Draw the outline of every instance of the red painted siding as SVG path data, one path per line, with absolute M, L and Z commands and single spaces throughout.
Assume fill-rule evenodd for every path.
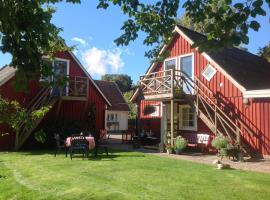
M 243 105 L 243 95 L 241 91 L 237 87 L 235 83 L 225 74 L 217 68 L 217 72 L 213 78 L 208 82 L 202 75 L 202 71 L 209 63 L 215 66 L 214 64 L 209 62 L 206 58 L 195 49 L 192 49 L 190 44 L 181 35 L 177 35 L 172 41 L 168 48 L 170 55 L 169 57 L 176 57 L 181 55 L 193 53 L 194 55 L 194 75 L 202 81 L 218 98 L 223 104 L 219 105 L 223 109 L 229 114 L 231 118 L 236 120 L 238 118 L 245 122 L 248 127 L 249 127 L 254 131 L 255 135 L 251 136 L 246 133 L 243 135 L 243 139 L 258 153 L 265 154 L 270 154 L 270 98 L 264 99 L 249 99 L 249 105 Z M 163 64 L 159 64 L 154 71 L 159 71 L 163 68 Z M 197 131 L 203 131 L 204 127 L 199 126 Z M 143 107 L 142 105 L 139 107 Z

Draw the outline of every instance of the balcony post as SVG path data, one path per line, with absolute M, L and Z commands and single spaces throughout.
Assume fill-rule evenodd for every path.
M 174 73 L 175 73 L 174 69 L 171 69 L 171 92 L 172 100 L 174 97 Z
M 171 111 L 171 115 L 170 117 L 171 125 L 170 123 L 171 128 L 170 126 L 171 132 L 171 146 L 173 146 L 174 142 L 174 101 L 172 98 L 170 103 L 171 105 L 170 104 L 171 109 L 170 107 Z

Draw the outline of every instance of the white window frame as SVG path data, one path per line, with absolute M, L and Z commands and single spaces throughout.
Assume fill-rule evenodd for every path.
M 179 66 L 178 65 L 179 70 L 181 70 L 182 72 L 181 59 L 185 57 L 190 57 L 191 55 L 192 59 L 192 77 L 191 77 L 194 82 L 194 70 L 195 72 L 194 67 L 194 62 L 195 64 L 194 59 L 194 53 L 187 53 L 189 54 L 185 54 L 178 56 L 178 60 Z
M 177 57 L 172 57 L 165 59 L 163 63 L 163 71 L 168 70 L 166 69 L 165 68 L 165 63 L 168 61 L 175 60 L 175 70 L 178 70 L 178 61 Z M 164 71 L 164 75 L 167 75 L 165 73 Z
M 202 74 L 204 78 L 208 81 L 209 81 L 213 78 L 217 71 L 211 64 L 207 64 L 207 66 L 203 69 Z M 209 75 L 211 76 L 207 76 L 205 73 L 205 71 L 209 68 L 210 68 L 214 71 Z
M 149 115 L 152 117 L 159 117 L 160 115 L 160 106 L 158 105 L 152 105 L 155 109 L 155 111 Z
M 190 57 L 191 55 L 192 63 L 192 67 L 191 65 L 192 71 L 192 77 L 189 77 L 193 80 L 191 81 L 194 81 L 195 73 L 194 74 L 195 68 L 194 70 L 195 64 L 194 64 L 195 62 L 194 57 L 194 53 L 187 53 L 189 54 L 185 54 L 178 56 L 178 60 L 177 58 L 179 65 L 178 67 L 180 71 L 182 71 L 181 60 L 181 59 L 185 57 Z M 191 87 L 191 93 L 194 94 L 194 91 Z
M 197 131 L 197 116 L 195 110 L 194 111 L 194 126 L 183 126 L 183 108 L 191 108 L 191 106 L 184 104 L 186 105 L 179 105 L 179 129 L 182 130 Z

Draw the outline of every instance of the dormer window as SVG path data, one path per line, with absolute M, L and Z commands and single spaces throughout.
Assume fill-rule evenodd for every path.
M 203 71 L 202 74 L 207 81 L 210 81 L 212 79 L 216 72 L 216 70 L 213 66 L 212 67 L 209 63 Z

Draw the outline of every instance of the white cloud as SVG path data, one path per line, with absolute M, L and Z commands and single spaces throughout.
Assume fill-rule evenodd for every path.
M 71 39 L 71 40 L 79 43 L 83 45 L 84 46 L 88 45 L 88 42 L 87 44 L 86 40 L 83 39 L 78 37 L 75 37 Z
M 87 49 L 88 50 L 82 52 L 81 57 L 82 55 L 82 60 L 88 72 L 92 75 L 103 75 L 107 73 L 117 73 L 123 67 L 125 63 L 123 61 L 121 57 L 121 55 L 123 52 L 121 49 L 117 48 L 110 50 L 99 49 L 95 47 L 91 47 L 93 48 Z

